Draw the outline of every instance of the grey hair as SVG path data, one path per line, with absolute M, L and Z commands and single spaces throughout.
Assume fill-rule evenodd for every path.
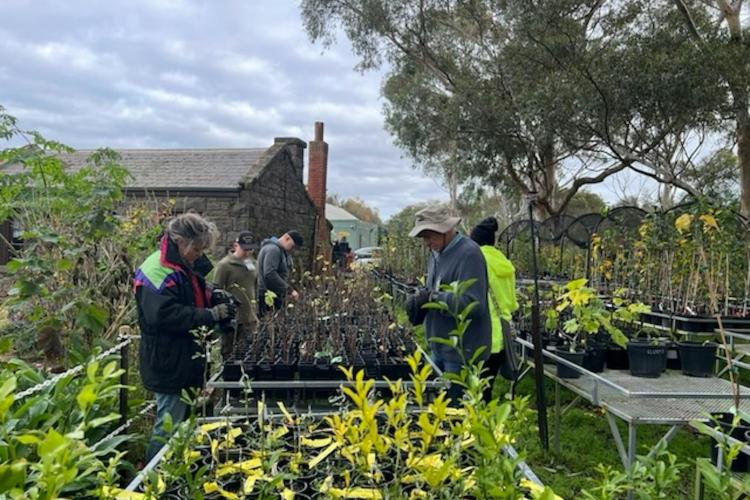
M 167 227 L 167 236 L 179 245 L 183 245 L 189 248 L 197 246 L 201 248 L 206 249 L 213 247 L 218 238 L 218 230 L 215 224 L 194 213 L 186 213 L 173 218 L 169 223 Z

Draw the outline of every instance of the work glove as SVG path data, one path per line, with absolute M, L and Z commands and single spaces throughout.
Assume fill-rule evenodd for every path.
M 230 321 L 234 319 L 236 315 L 237 310 L 236 306 L 232 302 L 219 304 L 209 309 L 215 323 L 221 322 Z
M 410 322 L 415 326 L 423 323 L 427 312 L 427 311 L 421 307 L 430 300 L 430 290 L 423 288 L 419 288 L 416 292 L 408 296 L 405 305 L 406 312 Z
M 233 300 L 233 296 L 226 291 L 220 288 L 213 288 L 211 292 L 211 306 L 216 306 L 220 304 L 231 303 Z

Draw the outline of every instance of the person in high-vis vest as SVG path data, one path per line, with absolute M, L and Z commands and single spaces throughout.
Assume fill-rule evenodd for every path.
M 489 402 L 492 398 L 492 391 L 497 374 L 501 373 L 505 378 L 514 379 L 516 368 L 510 345 L 505 345 L 505 339 L 511 339 L 510 324 L 512 313 L 519 309 L 516 297 L 515 268 L 508 258 L 495 246 L 498 223 L 494 217 L 487 217 L 471 230 L 470 238 L 478 244 L 486 262 L 489 286 L 488 301 L 492 325 L 491 355 L 485 364 L 489 385 L 484 394 L 484 399 Z

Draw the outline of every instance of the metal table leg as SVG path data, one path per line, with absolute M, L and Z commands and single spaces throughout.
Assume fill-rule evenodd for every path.
M 560 453 L 560 434 L 561 412 L 561 405 L 560 384 L 556 380 L 555 385 L 555 412 L 554 429 L 553 444 L 555 453 L 559 455 Z
M 625 448 L 617 423 L 614 416 L 608 412 L 605 413 L 609 424 L 611 432 L 615 441 L 616 447 L 619 455 L 624 467 L 627 467 L 628 455 Z

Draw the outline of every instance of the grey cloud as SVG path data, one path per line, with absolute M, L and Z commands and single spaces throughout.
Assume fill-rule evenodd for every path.
M 343 37 L 329 52 L 311 44 L 303 30 L 296 2 L 263 1 L 159 0 L 79 0 L 59 1 L 3 0 L 4 23 L 0 31 L 0 103 L 20 119 L 21 125 L 76 147 L 249 147 L 270 144 L 274 136 L 297 136 L 307 141 L 312 137 L 314 120 L 326 122 L 326 140 L 330 143 L 329 190 L 343 196 L 359 196 L 376 207 L 385 218 L 408 204 L 445 195 L 436 183 L 412 169 L 383 128 L 380 95 L 381 72 L 360 73 L 353 71 L 356 61 Z

